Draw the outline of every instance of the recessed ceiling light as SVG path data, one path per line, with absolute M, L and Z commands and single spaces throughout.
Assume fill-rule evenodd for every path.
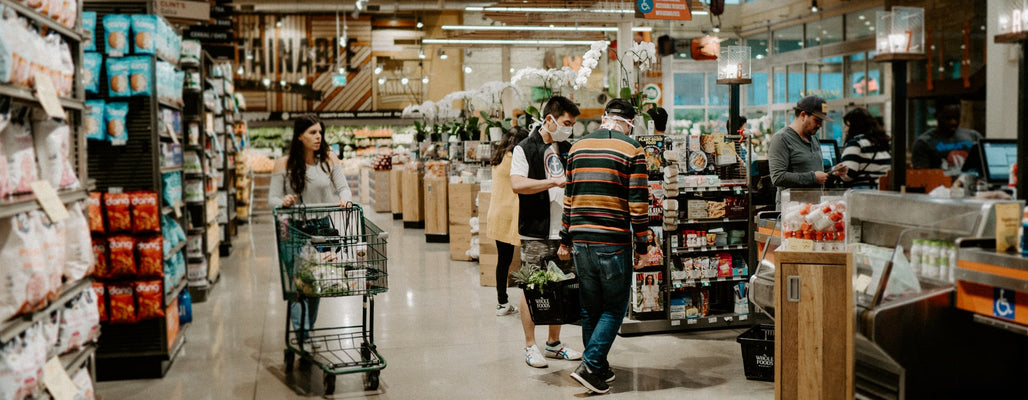
M 409 83 L 409 79 L 407 77 L 403 77 L 401 80 L 401 84 L 406 85 Z
M 422 81 L 423 84 L 428 84 L 429 82 L 429 77 L 425 76 L 426 77 L 423 77 L 421 81 Z
M 307 83 L 305 78 L 301 77 L 298 81 L 297 83 L 300 85 L 306 85 L 306 83 Z

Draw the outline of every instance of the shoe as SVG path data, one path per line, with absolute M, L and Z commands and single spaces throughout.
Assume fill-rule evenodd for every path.
M 557 342 L 554 346 L 546 345 L 546 355 L 551 358 L 570 360 L 580 360 L 582 357 L 582 353 L 564 346 L 561 342 Z
M 600 394 L 607 393 L 610 389 L 609 385 L 597 374 L 590 372 L 588 368 L 583 362 L 575 371 L 571 373 L 571 377 L 577 381 L 592 392 Z
M 548 364 L 536 345 L 535 345 L 525 348 L 525 359 L 527 364 L 532 367 L 539 368 L 544 368 L 548 366 Z
M 497 305 L 496 312 L 496 316 L 504 316 L 513 314 L 518 313 L 519 310 L 517 306 L 507 303 L 503 304 Z
M 615 376 L 614 371 L 610 368 L 609 368 L 604 371 L 600 371 L 600 372 L 596 374 L 601 378 L 607 383 L 611 383 L 615 381 Z
M 305 349 L 314 350 L 318 350 L 324 347 L 322 342 L 318 341 L 314 341 L 310 339 L 306 339 L 304 343 L 304 345 Z

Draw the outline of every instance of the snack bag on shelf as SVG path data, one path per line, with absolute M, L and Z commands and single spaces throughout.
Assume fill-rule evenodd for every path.
M 98 94 L 99 90 L 99 84 L 101 77 L 101 70 L 104 64 L 103 61 L 103 57 L 100 53 L 92 52 L 87 52 L 83 54 L 82 80 L 84 88 L 87 93 L 94 94 Z
M 48 354 L 48 358 L 52 355 L 56 355 L 54 352 L 57 348 L 59 341 L 59 330 L 61 319 L 61 310 L 56 310 L 38 322 L 40 327 L 40 331 L 46 343 L 46 347 L 51 354 Z
M 145 233 L 160 232 L 160 221 L 161 211 L 158 202 L 158 197 L 155 192 L 145 191 L 139 191 L 129 193 L 131 206 L 132 230 L 135 233 Z
M 133 323 L 137 321 L 134 293 L 133 285 L 129 284 L 112 284 L 107 286 L 108 297 L 109 301 L 109 318 L 111 323 Z
M 133 39 L 132 44 L 133 54 L 154 54 L 156 49 L 158 16 L 154 15 L 130 15 Z
M 58 355 L 81 349 L 83 345 L 95 341 L 99 333 L 100 317 L 97 304 L 98 300 L 94 290 L 85 290 L 78 296 L 64 307 L 61 314 L 59 341 L 57 347 Z
M 104 222 L 104 216 L 101 205 L 102 201 L 103 193 L 99 192 L 90 192 L 89 197 L 86 201 L 87 207 L 87 214 L 90 232 L 93 233 L 98 233 L 102 234 L 105 233 Z
M 108 242 L 109 256 L 109 277 L 117 277 L 134 276 L 138 273 L 134 255 L 135 240 L 132 236 L 126 235 L 115 235 L 107 238 Z
M 134 283 L 135 291 L 138 303 L 137 319 L 141 321 L 154 318 L 161 318 L 165 316 L 164 310 L 162 305 L 163 301 L 162 280 L 151 280 L 149 281 L 138 281 Z
M 128 139 L 127 122 L 127 116 L 129 112 L 129 104 L 121 102 L 110 102 L 105 104 L 105 125 L 107 137 L 113 146 L 125 145 Z
M 106 304 L 107 300 L 106 286 L 100 282 L 94 282 L 91 289 L 94 293 L 97 300 L 96 302 L 97 310 L 100 322 L 107 322 L 109 317 L 108 314 L 108 309 Z
M 111 14 L 103 16 L 102 23 L 106 34 L 105 41 L 106 55 L 114 57 L 120 57 L 129 53 L 129 34 L 131 22 L 129 16 L 118 14 Z
M 114 98 L 117 97 L 128 97 L 132 95 L 129 83 L 130 65 L 130 58 L 114 57 L 108 57 L 105 61 L 105 65 L 107 77 L 108 91 L 108 97 Z
M 153 84 L 151 84 L 152 70 L 151 72 L 152 64 L 150 57 L 146 56 L 125 57 L 129 66 L 129 80 L 128 80 L 130 92 L 132 96 L 151 96 Z
M 52 223 L 47 215 L 41 211 L 32 211 L 35 216 L 36 227 L 40 235 L 45 260 L 44 269 L 47 278 L 48 300 L 55 300 L 59 297 L 61 289 L 64 265 L 66 256 L 65 241 L 65 226 L 62 224 Z
M 28 125 L 12 121 L 0 134 L 2 138 L 2 145 L 7 161 L 8 188 L 10 193 L 16 194 L 32 192 L 30 184 L 38 179 L 35 153 L 32 135 Z M 13 116 L 24 112 L 20 110 L 12 110 Z
M 96 32 L 97 14 L 93 11 L 83 11 L 81 16 L 82 20 L 82 28 L 84 32 L 83 41 L 82 40 L 83 51 L 92 52 L 96 51 L 95 30 Z
M 138 239 L 136 243 L 136 250 L 139 262 L 137 275 L 144 277 L 163 277 L 164 273 L 163 266 L 163 245 L 161 236 L 155 236 L 151 237 Z
M 71 132 L 69 126 L 46 116 L 40 108 L 33 116 L 33 132 L 37 159 L 39 163 L 40 178 L 49 181 L 55 189 L 74 187 L 78 186 L 79 182 L 71 162 L 70 152 L 71 146 Z
M 87 400 L 95 400 L 95 396 L 92 379 L 87 368 L 82 368 L 72 376 L 72 381 L 78 389 L 76 399 Z
M 22 213 L 9 218 L 0 219 L 0 259 L 0 320 L 5 320 L 14 315 L 36 309 L 42 306 L 49 290 L 49 280 L 46 257 L 44 253 L 38 217 L 32 213 Z
M 103 237 L 94 237 L 92 240 L 92 247 L 95 263 L 93 275 L 99 278 L 106 278 L 111 277 L 109 258 L 107 252 L 107 239 Z
M 88 110 L 84 115 L 84 128 L 87 139 L 102 141 L 107 140 L 106 128 L 104 124 L 105 100 L 87 100 L 86 105 Z
M 82 210 L 82 205 L 79 201 L 69 207 L 70 218 L 62 222 L 65 228 L 65 262 L 63 266 L 63 275 L 69 282 L 79 280 L 91 273 L 94 262 L 94 256 L 92 252 L 92 244 L 90 234 L 89 224 Z
M 130 195 L 126 193 L 104 193 L 103 198 L 106 213 L 107 225 L 110 233 L 123 232 L 130 232 L 132 229 L 132 225 L 130 209 L 131 199 Z

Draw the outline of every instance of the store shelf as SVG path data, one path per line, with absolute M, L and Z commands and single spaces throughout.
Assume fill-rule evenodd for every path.
M 0 218 L 6 218 L 21 213 L 39 209 L 40 207 L 34 194 L 24 194 L 20 195 L 16 195 L 6 199 L 0 200 Z M 88 198 L 88 193 L 83 189 L 78 189 L 74 190 L 65 190 L 57 193 L 62 203 L 67 204 Z
M 760 318 L 751 313 L 742 315 L 731 313 L 726 314 L 716 314 L 698 318 L 686 319 L 637 320 L 625 319 L 619 333 L 623 335 L 641 334 L 646 333 L 721 328 L 749 326 L 759 322 Z
M 68 371 L 70 376 L 75 374 L 96 351 L 97 345 L 93 343 L 83 345 L 83 346 L 79 351 L 61 355 L 59 358 L 66 371 Z
M 181 106 L 176 104 L 171 103 L 163 100 L 158 100 L 159 106 L 179 111 L 181 111 Z
M 732 185 L 713 186 L 705 187 L 704 186 L 698 187 L 679 187 L 678 191 L 680 195 L 684 193 L 693 193 L 716 192 L 733 192 L 744 193 L 746 188 L 745 184 L 734 184 Z
M 183 289 L 185 289 L 188 283 L 188 279 L 184 275 L 178 283 L 171 292 L 166 292 L 164 296 L 164 304 L 169 305 L 180 294 Z
M 679 225 L 686 224 L 716 223 L 743 223 L 749 221 L 745 218 L 716 218 L 694 219 L 686 219 L 687 211 L 679 211 Z
M 181 209 L 185 204 L 185 203 L 181 201 L 174 206 L 168 206 L 166 205 L 162 207 L 162 214 L 165 215 L 169 215 L 173 213 L 174 213 L 174 208 L 177 208 L 176 207 Z
M 45 318 L 58 308 L 62 307 L 83 291 L 90 288 L 93 281 L 90 277 L 62 286 L 60 297 L 41 310 L 16 317 L 4 322 L 0 322 L 0 343 L 6 343 L 24 331 L 35 323 Z
M 16 99 L 39 104 L 39 101 L 31 90 L 7 84 L 0 84 L 0 96 L 7 96 Z M 85 102 L 71 98 L 61 97 L 59 99 L 61 106 L 68 109 L 81 110 L 85 109 Z
M 672 279 L 673 284 L 679 284 L 683 286 L 694 286 L 698 284 L 706 286 L 712 283 L 731 282 L 737 282 L 748 281 L 748 276 L 734 276 L 730 277 L 725 277 L 707 278 L 678 280 Z
M 161 170 L 161 174 L 179 172 L 183 171 L 183 167 L 182 165 L 179 165 L 175 166 L 169 166 L 161 167 L 160 172 Z
M 749 248 L 745 245 L 730 245 L 728 246 L 707 246 L 699 247 L 683 248 L 679 248 L 673 249 L 674 254 L 677 255 L 708 252 L 725 251 L 742 250 L 746 250 Z
M 66 27 L 50 17 L 37 12 L 18 1 L 7 1 L 2 3 L 3 6 L 10 8 L 17 12 L 21 15 L 38 23 L 53 31 L 55 31 L 66 37 L 78 42 L 82 42 L 82 33 L 78 32 Z M 80 13 L 76 14 L 80 17 Z
M 165 259 L 168 259 L 168 257 L 182 250 L 186 245 L 186 241 L 182 241 L 177 245 L 170 250 L 166 255 L 165 253 Z

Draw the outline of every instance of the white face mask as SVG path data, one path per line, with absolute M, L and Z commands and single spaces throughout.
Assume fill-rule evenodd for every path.
M 563 142 L 567 140 L 572 136 L 573 132 L 573 126 L 563 126 L 556 123 L 556 120 L 554 120 L 556 127 L 555 131 L 551 131 L 550 132 L 548 128 L 547 131 L 550 135 L 551 139 L 556 142 Z M 545 123 L 543 127 L 545 130 Z
M 622 132 L 626 135 L 630 136 L 634 130 L 634 126 L 633 122 L 629 120 L 619 116 L 608 114 L 604 114 L 603 118 L 608 119 L 613 123 L 607 129 L 617 130 L 617 122 L 619 121 L 624 123 L 628 126 L 627 132 Z

